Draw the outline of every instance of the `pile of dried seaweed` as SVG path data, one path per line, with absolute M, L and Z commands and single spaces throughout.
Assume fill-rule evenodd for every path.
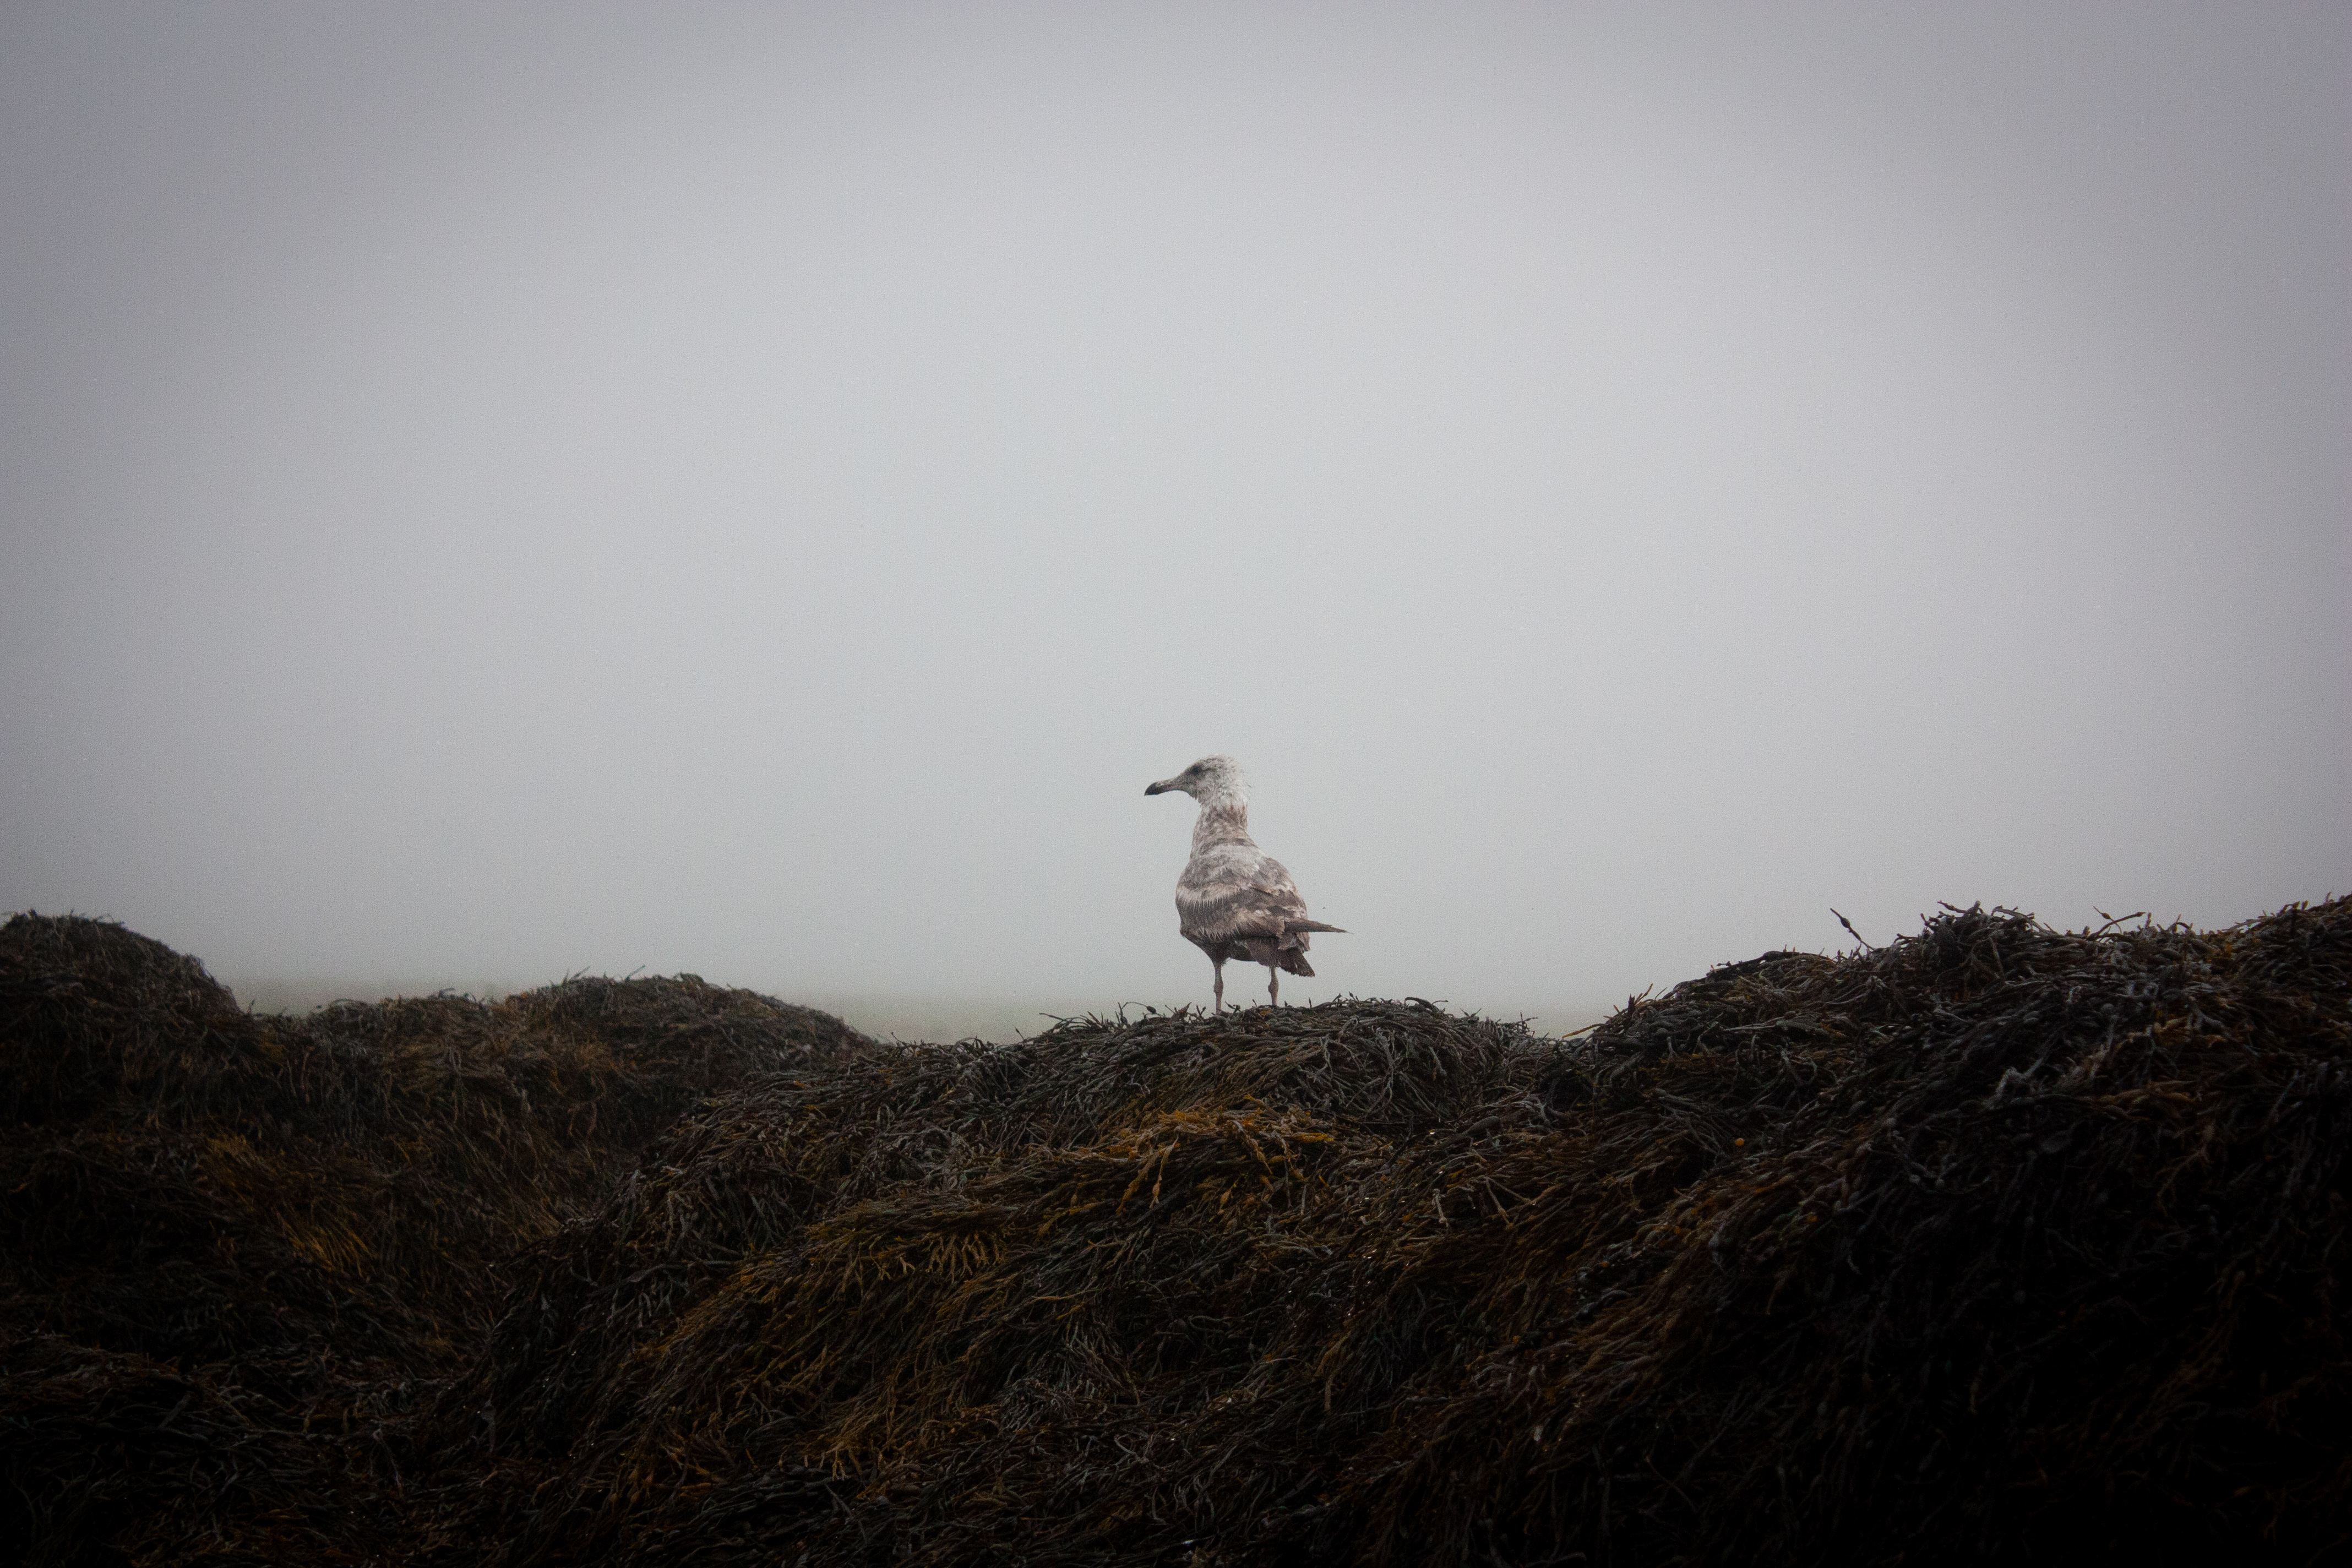
M 663 1103 L 624 1073 L 547 1067 L 488 1123 L 380 1110 L 353 1144 L 441 1173 L 478 1159 L 491 1173 L 443 1254 L 409 1236 L 431 1205 L 356 1205 L 372 1287 L 325 1319 L 295 1267 L 210 1253 L 249 1317 L 272 1301 L 350 1364 L 280 1393 L 256 1331 L 197 1382 L 190 1350 L 104 1336 L 118 1317 L 66 1312 L 67 1244 L 9 1209 L 7 1321 L 58 1321 L 9 1351 L 0 1459 L 58 1545 L 110 1542 L 140 1557 L 661 1563 L 1958 1562 L 2211 1544 L 2240 1557 L 2305 1562 L 2352 1542 L 2352 1367 L 2338 1307 L 2352 1133 L 2352 900 L 2210 932 L 2153 927 L 2063 934 L 2008 910 L 1948 911 L 1911 939 L 1836 958 L 1775 952 L 1635 1003 L 1575 1042 L 1395 1002 L 1073 1022 L 1017 1046 L 882 1046 L 842 1035 L 677 1059 Z M 85 1055 L 126 1065 L 72 1127 L 28 1121 L 26 1143 L 187 1121 L 199 1143 L 278 1115 L 229 1087 L 163 1090 L 168 1028 Z M 187 1192 L 232 1194 L 253 1237 L 316 1199 L 204 1176 L 99 1212 L 192 1258 Z M 138 1466 L 182 1479 L 131 1539 L 84 1497 Z M 355 1076 L 407 1036 L 338 1037 L 323 1015 L 313 1043 Z M 9 1061 L 31 1051 L 12 967 L 0 1018 Z M 215 1019 L 156 980 L 142 1018 Z M 284 1424 L 308 1386 L 340 1391 L 309 1434 Z M 615 1037 L 579 1021 L 508 1037 L 600 1044 Z M 28 1458 L 53 1450 L 86 1457 L 79 1490 Z M 257 1057 L 251 1093 L 301 1074 Z M 293 1061 L 295 1034 L 254 1033 Z

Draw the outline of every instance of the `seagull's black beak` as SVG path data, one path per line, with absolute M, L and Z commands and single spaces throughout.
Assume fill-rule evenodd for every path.
M 1149 796 L 1167 792 L 1174 787 L 1172 781 L 1160 781 L 1148 785 L 1143 793 Z

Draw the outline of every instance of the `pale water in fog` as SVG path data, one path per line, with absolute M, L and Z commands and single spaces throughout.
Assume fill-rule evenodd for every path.
M 1293 999 L 1411 994 L 1569 1027 L 1628 994 L 1767 950 L 1892 938 L 1943 900 L 2007 902 L 2070 926 L 2138 909 L 2210 925 L 2352 888 L 2352 7 L 2305 4 L 1530 5 L 74 4 L 0 13 L 0 909 L 112 914 L 240 985 L 510 986 L 587 972 L 693 973 L 843 1010 L 883 1033 L 1008 1035 L 1050 1011 L 1206 1002 L 1209 966 L 1174 929 L 1192 805 L 1140 788 L 1214 751 L 1250 769 L 1256 835 L 1331 924 Z

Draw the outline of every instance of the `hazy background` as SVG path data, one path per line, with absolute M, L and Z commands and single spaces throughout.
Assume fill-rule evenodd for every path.
M 250 997 L 268 980 L 495 986 L 643 968 L 1002 1032 L 1037 1009 L 1207 1000 L 1209 965 L 1177 937 L 1171 899 L 1193 808 L 1141 787 L 1215 750 L 1251 770 L 1256 834 L 1335 924 L 1291 997 L 1411 994 L 1558 1022 L 1771 946 L 1845 946 L 1832 905 L 1883 942 L 1944 900 L 2004 901 L 2069 925 L 2133 910 L 2220 923 L 2352 885 L 2352 5 L 1686 5 L 66 4 L 0 8 L 0 908 L 107 914 L 198 955 Z

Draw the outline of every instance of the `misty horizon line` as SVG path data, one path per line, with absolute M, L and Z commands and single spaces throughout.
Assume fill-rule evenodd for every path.
M 981 1038 L 995 1043 L 1040 1034 L 1060 1021 L 1149 1010 L 1163 1016 L 1190 1005 L 1196 1011 L 1206 1006 L 1205 997 L 1152 1001 L 1130 996 L 1113 1001 L 959 990 L 776 988 L 757 984 L 739 984 L 694 973 L 604 974 L 583 969 L 552 980 L 511 984 L 478 976 L 454 981 L 429 975 L 365 980 L 355 977 L 214 975 L 242 1007 L 255 1014 L 299 1016 L 343 1001 L 369 1005 L 397 1000 L 452 995 L 492 1006 L 520 994 L 579 979 L 693 979 L 833 1015 L 871 1037 L 908 1041 Z M 1441 997 L 1423 998 L 1451 1011 L 1499 1020 L 1525 1022 L 1538 1035 L 1568 1035 L 1597 1024 L 1622 1005 L 1555 998 L 1499 1006 Z M 1344 999 L 1369 999 L 1376 994 L 1345 987 L 1284 1000 L 1283 1005 L 1305 1007 Z M 1265 1005 L 1263 995 L 1230 994 L 1229 1008 L 1237 1011 Z
M 197 952 L 165 942 L 194 961 L 248 1014 L 298 1017 L 342 1002 L 366 1005 L 444 996 L 495 1006 L 517 995 L 580 980 L 691 980 L 832 1015 L 871 1038 L 908 1044 L 975 1039 L 996 1045 L 1041 1035 L 1061 1021 L 1205 1009 L 1202 997 L 1080 996 L 1061 988 L 992 989 L 965 986 L 794 986 L 714 978 L 688 967 L 659 972 L 645 965 L 619 973 L 590 964 L 531 982 L 497 978 L 483 971 L 413 971 L 366 976 L 320 972 L 272 973 L 216 970 Z M 1664 994 L 1679 984 L 1761 955 L 1804 952 L 1832 959 L 1901 941 L 1903 931 L 1874 942 L 1841 915 L 1837 921 L 1854 940 L 1854 948 L 1817 949 L 1780 944 L 1709 962 L 1694 973 L 1656 977 L 1622 997 L 1519 996 L 1497 1005 L 1488 996 L 1427 996 L 1340 984 L 1323 994 L 1293 994 L 1282 1005 L 1308 1007 L 1343 1000 L 1423 1000 L 1460 1015 L 1525 1024 L 1538 1037 L 1582 1034 L 1633 1002 Z M 2237 921 L 2202 927 L 2179 916 L 2161 920 L 2147 909 L 2111 913 L 2102 907 L 2099 924 L 2084 923 L 2085 932 L 2132 925 L 2222 930 Z M 2252 918 L 2335 900 L 2333 890 L 2316 899 L 2287 900 Z M 1264 995 L 1243 993 L 1230 1000 L 1235 1012 L 1265 1005 Z M 111 917 L 66 910 L 68 916 L 137 927 Z M 1968 907 L 1939 900 L 1939 909 L 1958 913 Z M 1975 900 L 1975 908 L 2010 909 L 2010 905 Z M 26 908 L 0 916 L 39 916 Z

